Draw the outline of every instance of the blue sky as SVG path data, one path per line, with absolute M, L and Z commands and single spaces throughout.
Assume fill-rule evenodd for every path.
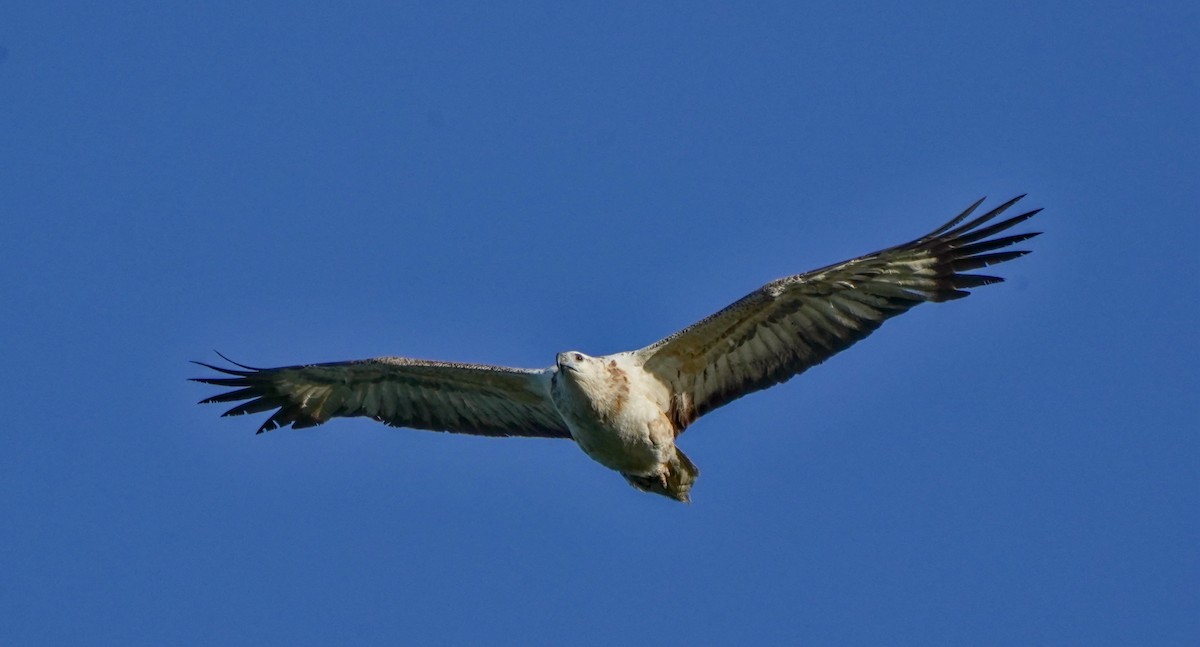
M 1193 3 L 510 3 L 356 3 L 345 9 L 289 3 L 65 3 L 12 5 L 0 27 L 0 290 L 5 416 L 0 428 L 0 631 L 7 644 L 734 644 L 1190 644 L 1200 632 L 1196 254 L 1200 164 L 1200 16 Z M 186 381 L 217 349 L 244 363 L 270 366 L 392 354 L 524 366 L 547 366 L 561 349 L 606 353 L 643 346 L 731 302 L 764 282 L 907 240 L 931 229 L 983 194 L 997 201 L 1025 191 L 1043 236 L 1027 244 L 1035 253 L 999 269 L 1010 281 L 951 304 L 922 306 L 805 376 L 707 415 L 680 440 L 703 472 L 689 507 L 637 492 L 565 441 L 477 438 L 392 429 L 359 419 L 255 437 L 256 418 L 218 419 L 220 408 L 195 405 L 215 389 Z

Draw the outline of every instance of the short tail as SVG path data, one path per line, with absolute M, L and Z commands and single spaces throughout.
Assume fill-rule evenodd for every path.
M 643 476 L 623 474 L 629 483 L 639 490 L 662 495 L 686 503 L 690 502 L 690 490 L 701 472 L 680 449 L 676 448 L 674 457 L 666 463 L 667 471 L 664 475 Z

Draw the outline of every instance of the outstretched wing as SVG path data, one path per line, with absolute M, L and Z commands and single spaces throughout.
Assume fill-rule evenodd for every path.
M 982 199 L 945 225 L 917 240 L 803 274 L 776 280 L 703 320 L 635 353 L 643 359 L 643 367 L 672 389 L 671 415 L 678 433 L 703 414 L 747 394 L 785 381 L 866 337 L 888 319 L 926 301 L 938 302 L 965 297 L 968 289 L 1002 281 L 1000 277 L 963 273 L 1023 256 L 1028 251 L 994 251 L 1034 237 L 1041 232 L 992 237 L 1037 214 L 1039 209 L 985 226 L 1024 196 L 1019 196 L 964 224 Z
M 195 362 L 230 377 L 193 378 L 196 381 L 235 389 L 200 401 L 201 403 L 242 402 L 222 415 L 232 416 L 276 410 L 259 429 L 258 433 L 290 425 L 295 429 L 319 425 L 334 417 L 365 416 L 393 426 L 491 436 L 571 437 L 549 398 L 548 383 L 553 369 L 536 370 L 469 364 L 447 363 L 396 357 L 384 357 L 366 360 L 260 369 L 237 364 L 238 368 L 226 368 Z

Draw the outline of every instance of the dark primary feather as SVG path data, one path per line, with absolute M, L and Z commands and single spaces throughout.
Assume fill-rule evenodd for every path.
M 200 401 L 204 403 L 241 402 L 222 414 L 228 416 L 275 411 L 258 429 L 258 433 L 289 425 L 297 429 L 319 425 L 333 417 L 364 416 L 395 426 L 493 436 L 570 437 L 548 398 L 541 371 L 388 357 L 365 360 L 273 368 L 256 368 L 238 364 L 222 357 L 239 368 L 221 367 L 201 362 L 195 363 L 230 377 L 192 378 L 196 381 L 232 389 Z
M 990 238 L 1036 215 L 1037 209 L 988 225 L 1024 196 L 1022 194 L 967 222 L 983 199 L 923 238 L 813 271 L 773 281 L 722 310 L 640 351 L 646 369 L 664 381 L 673 391 L 670 414 L 679 433 L 702 414 L 749 393 L 783 382 L 865 338 L 886 320 L 926 301 L 940 302 L 968 296 L 970 289 L 1002 281 L 998 276 L 966 273 L 1023 256 L 1027 251 L 996 251 L 1035 237 L 1041 232 Z

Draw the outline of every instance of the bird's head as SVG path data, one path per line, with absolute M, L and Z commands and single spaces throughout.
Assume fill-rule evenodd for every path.
M 588 373 L 591 367 L 597 359 L 577 351 L 559 352 L 556 357 L 556 365 L 561 373 L 568 373 L 577 375 Z

